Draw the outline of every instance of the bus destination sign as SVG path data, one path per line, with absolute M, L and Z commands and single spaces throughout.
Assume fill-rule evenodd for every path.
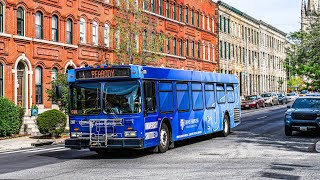
M 95 69 L 81 70 L 76 72 L 76 79 L 90 79 L 107 78 L 126 78 L 130 77 L 130 69 L 128 68 L 109 68 L 107 69 Z

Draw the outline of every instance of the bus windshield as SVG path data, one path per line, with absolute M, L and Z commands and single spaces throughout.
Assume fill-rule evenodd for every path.
M 100 113 L 101 112 L 101 108 L 100 97 L 101 87 L 100 83 L 88 83 L 84 84 L 75 84 L 70 87 L 71 94 L 70 109 L 70 113 L 74 115 L 96 115 Z
M 138 81 L 120 81 L 116 82 L 110 81 L 112 82 L 107 82 L 104 84 L 103 91 L 103 112 L 106 114 L 136 114 L 141 112 L 141 93 L 140 86 Z

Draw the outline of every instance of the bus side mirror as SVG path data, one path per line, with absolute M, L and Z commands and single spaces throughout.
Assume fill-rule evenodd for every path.
M 56 92 L 55 93 L 57 98 L 62 98 L 62 87 L 60 86 L 56 86 L 55 88 Z

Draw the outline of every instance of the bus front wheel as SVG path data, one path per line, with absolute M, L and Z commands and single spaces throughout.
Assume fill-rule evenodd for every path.
M 169 139 L 170 141 L 169 134 L 170 136 L 169 130 L 166 124 L 164 122 L 161 127 L 160 134 L 160 138 L 159 151 L 162 153 L 166 152 L 168 150 L 169 146 Z
M 230 133 L 230 121 L 228 116 L 226 115 L 224 115 L 223 122 L 223 131 L 219 134 L 223 137 L 227 137 Z

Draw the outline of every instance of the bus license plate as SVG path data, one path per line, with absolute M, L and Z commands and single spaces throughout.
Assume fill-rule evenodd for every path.
M 300 130 L 303 131 L 307 131 L 309 129 L 306 127 L 300 127 Z

